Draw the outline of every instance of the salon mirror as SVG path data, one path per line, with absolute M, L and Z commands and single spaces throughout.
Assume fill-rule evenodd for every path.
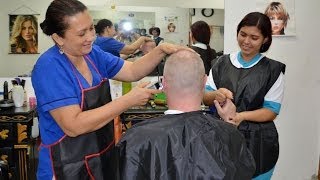
M 160 28 L 161 32 L 160 37 L 164 38 L 165 43 L 166 42 L 183 45 L 189 45 L 190 42 L 189 37 L 189 28 L 192 23 L 199 20 L 206 21 L 210 26 L 212 30 L 212 34 L 210 44 L 210 46 L 218 52 L 223 51 L 224 45 L 223 41 L 224 37 L 224 9 L 216 9 L 194 8 L 163 7 L 139 6 L 118 6 L 115 4 L 105 4 L 107 5 L 93 6 L 89 6 L 89 10 L 95 23 L 104 18 L 111 20 L 115 25 L 122 21 L 130 22 L 133 29 L 146 29 L 148 34 L 149 28 L 155 26 Z M 170 25 L 175 27 L 170 29 Z

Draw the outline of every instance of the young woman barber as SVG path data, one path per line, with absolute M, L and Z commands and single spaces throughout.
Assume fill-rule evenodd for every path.
M 227 55 L 222 56 L 212 68 L 209 75 L 206 87 L 207 91 L 204 98 L 204 103 L 208 105 L 213 105 L 215 99 L 221 103 L 227 98 L 233 99 L 238 111 L 235 116 L 226 121 L 238 125 L 238 129 L 242 132 L 247 141 L 247 145 L 255 159 L 256 165 L 255 179 L 270 179 L 277 161 L 279 153 L 278 135 L 277 130 L 273 121 L 280 111 L 284 90 L 284 82 L 285 64 L 268 58 L 262 54 L 268 50 L 272 42 L 272 29 L 270 19 L 264 14 L 258 12 L 254 12 L 246 15 L 239 24 L 237 28 L 237 40 L 241 51 Z

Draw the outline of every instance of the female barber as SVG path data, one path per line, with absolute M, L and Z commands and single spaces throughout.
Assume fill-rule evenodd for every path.
M 271 22 L 267 16 L 258 12 L 254 12 L 246 15 L 239 24 L 237 30 L 237 40 L 241 51 L 234 53 L 222 56 L 212 68 L 209 74 L 206 88 L 208 91 L 204 97 L 204 103 L 208 105 L 213 105 L 214 101 L 222 103 L 228 98 L 233 99 L 237 109 L 236 115 L 227 121 L 233 124 L 238 125 L 238 129 L 242 132 L 247 141 L 247 145 L 255 159 L 256 165 L 255 180 L 266 179 L 270 179 L 274 170 L 275 165 L 278 159 L 279 152 L 278 135 L 277 130 L 273 121 L 280 112 L 284 90 L 284 82 L 285 64 L 268 58 L 262 54 L 268 50 L 272 42 L 272 33 Z
M 128 62 L 110 54 L 93 45 L 96 36 L 92 19 L 86 6 L 78 0 L 54 0 L 48 7 L 44 21 L 40 25 L 44 34 L 51 36 L 55 45 L 42 54 L 34 67 L 32 75 L 32 82 L 38 102 L 38 112 L 40 120 L 41 143 L 39 155 L 39 162 L 37 174 L 37 179 L 117 179 L 117 161 L 114 148 L 113 119 L 130 107 L 145 104 L 153 94 L 160 92 L 145 88 L 146 83 L 138 85 L 125 95 L 111 102 L 108 79 L 110 78 L 122 81 L 137 81 L 152 71 L 166 54 L 170 54 L 183 47 L 163 43 L 145 56 L 134 62 Z

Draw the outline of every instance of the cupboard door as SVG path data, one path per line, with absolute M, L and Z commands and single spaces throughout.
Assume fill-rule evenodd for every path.
M 0 125 L 0 149 L 1 147 L 5 147 L 12 146 L 16 141 L 16 129 L 14 124 L 12 123 L 5 123 L 1 122 Z

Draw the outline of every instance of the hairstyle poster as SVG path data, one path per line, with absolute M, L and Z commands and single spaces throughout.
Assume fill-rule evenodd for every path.
M 10 13 L 9 18 L 9 54 L 38 54 L 38 20 L 37 15 L 11 15 Z
M 256 0 L 256 4 L 257 10 L 258 11 L 265 14 L 270 18 L 272 26 L 272 32 L 273 36 L 292 36 L 296 35 L 295 26 L 295 15 L 294 4 L 294 0 L 278 0 L 274 1 L 270 0 Z
M 178 32 L 178 26 L 177 28 L 178 22 L 178 16 L 165 16 L 164 19 L 166 23 L 167 27 L 166 33 L 167 32 L 169 33 Z

